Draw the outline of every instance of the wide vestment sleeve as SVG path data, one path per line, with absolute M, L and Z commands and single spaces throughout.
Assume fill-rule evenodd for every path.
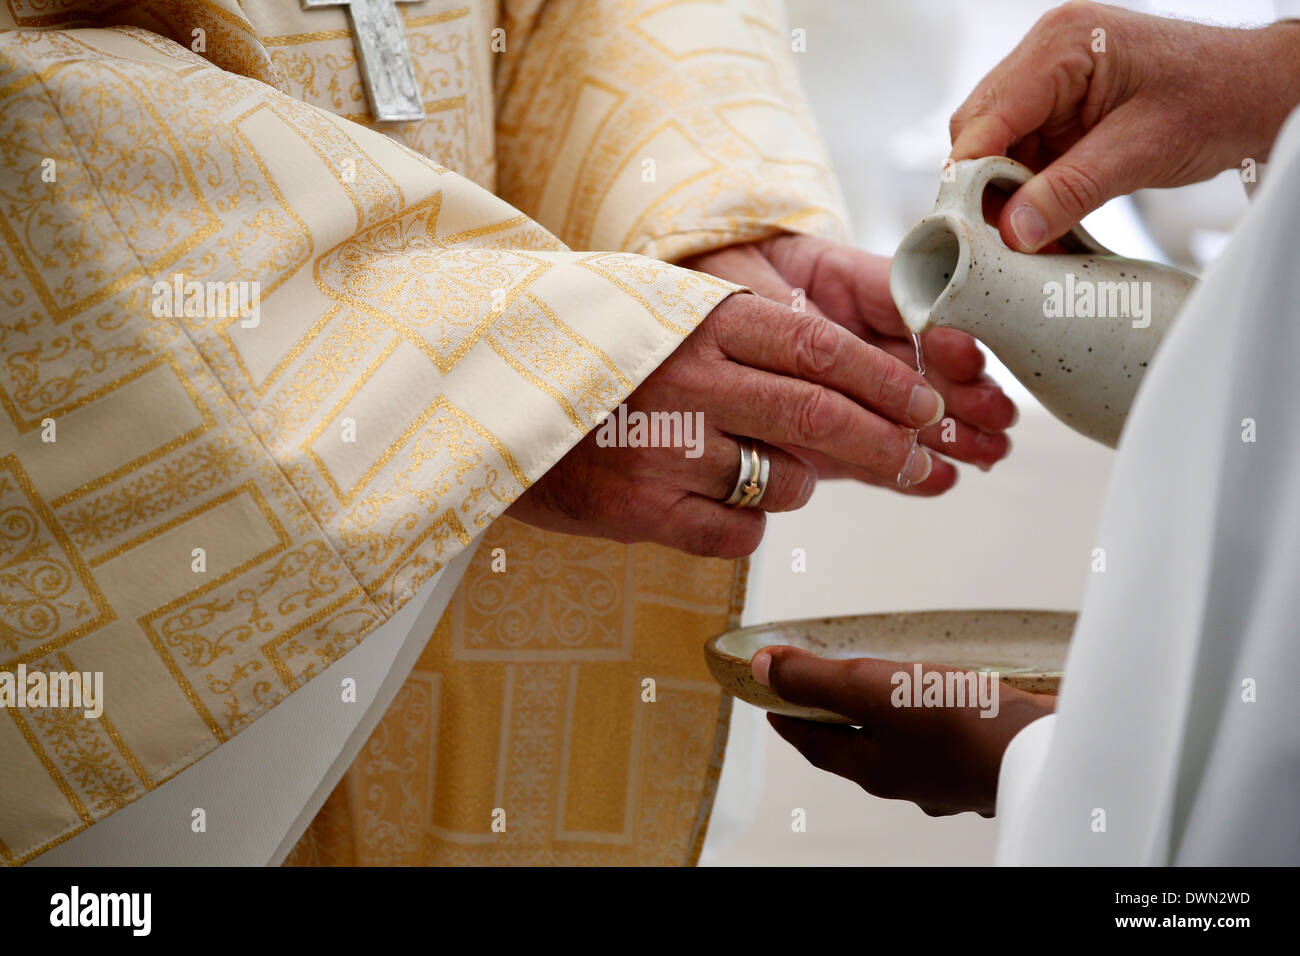
M 56 707 L 10 708 L 0 719 L 0 859 L 19 863 L 125 806 L 242 731 L 386 620 L 654 369 L 733 287 L 660 262 L 625 253 L 576 253 L 508 203 L 387 137 L 307 105 L 139 27 L 1 32 L 0 36 L 0 448 L 0 671 L 102 671 L 107 705 L 100 720 L 73 720 Z
M 758 0 L 594 3 L 581 0 L 505 0 L 504 48 L 496 64 L 499 193 L 575 248 L 620 249 L 675 262 L 692 254 L 785 232 L 803 232 L 843 240 L 847 232 L 842 198 L 795 70 L 795 59 L 808 43 L 800 28 L 785 25 L 779 4 Z

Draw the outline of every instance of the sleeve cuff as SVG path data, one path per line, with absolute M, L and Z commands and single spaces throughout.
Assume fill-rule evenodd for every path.
M 1022 862 L 1029 810 L 1052 738 L 1057 715 L 1052 714 L 1031 722 L 1015 736 L 1007 747 L 1000 767 L 996 807 L 997 827 L 995 862 L 999 865 L 1014 865 Z

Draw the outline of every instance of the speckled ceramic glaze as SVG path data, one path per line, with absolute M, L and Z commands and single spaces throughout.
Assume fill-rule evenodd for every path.
M 891 294 L 907 326 L 916 334 L 938 325 L 964 330 L 983 341 L 1052 413 L 1077 431 L 1113 447 L 1116 443 L 1140 381 L 1168 326 L 1196 279 L 1169 266 L 1115 256 L 1079 226 L 1060 240 L 1065 253 L 1023 254 L 1010 250 L 983 217 L 981 200 L 989 184 L 1011 191 L 1033 175 L 1025 166 L 1002 156 L 954 163 L 951 176 L 942 184 L 934 211 L 905 236 L 894 257 L 890 279 Z M 1103 315 L 1088 315 L 1085 286 L 1092 286 L 1092 310 Z
M 705 657 L 711 674 L 726 691 L 755 706 L 776 713 L 829 723 L 851 723 L 846 717 L 819 709 L 791 704 L 752 678 L 750 659 L 761 648 L 776 645 L 792 645 L 832 659 L 872 658 L 942 664 L 969 670 L 997 671 L 1003 684 L 1034 693 L 1056 694 L 1077 615 L 1073 613 L 1030 610 L 952 610 L 849 616 L 770 623 L 726 632 L 705 643 Z

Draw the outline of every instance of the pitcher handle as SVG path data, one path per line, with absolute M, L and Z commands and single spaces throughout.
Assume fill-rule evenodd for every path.
M 952 171 L 942 184 L 937 203 L 950 209 L 972 224 L 983 222 L 982 198 L 989 185 L 1008 186 L 1013 190 L 1031 179 L 1034 173 L 1021 163 L 1005 156 L 991 156 L 972 160 L 959 161 L 949 167 Z M 1068 251 L 1106 255 L 1116 254 L 1102 245 L 1080 225 L 1076 225 L 1060 239 L 1061 243 Z

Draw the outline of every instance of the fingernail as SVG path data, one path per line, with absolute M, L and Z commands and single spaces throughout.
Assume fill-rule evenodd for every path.
M 1010 217 L 1010 225 L 1021 245 L 1034 252 L 1047 241 L 1047 226 L 1045 220 L 1039 211 L 1027 202 L 1014 210 Z
M 764 686 L 770 686 L 769 679 L 769 675 L 771 663 L 771 654 L 765 650 L 760 650 L 753 658 L 751 662 L 751 669 L 752 675 L 757 682 Z
M 906 487 L 920 483 L 928 477 L 932 469 L 932 460 L 928 452 L 918 444 L 912 450 L 899 476 L 900 484 Z
M 913 424 L 919 427 L 924 427 L 936 422 L 942 417 L 944 406 L 942 396 L 932 388 L 922 385 L 915 385 L 910 395 L 907 411 L 908 417 Z

